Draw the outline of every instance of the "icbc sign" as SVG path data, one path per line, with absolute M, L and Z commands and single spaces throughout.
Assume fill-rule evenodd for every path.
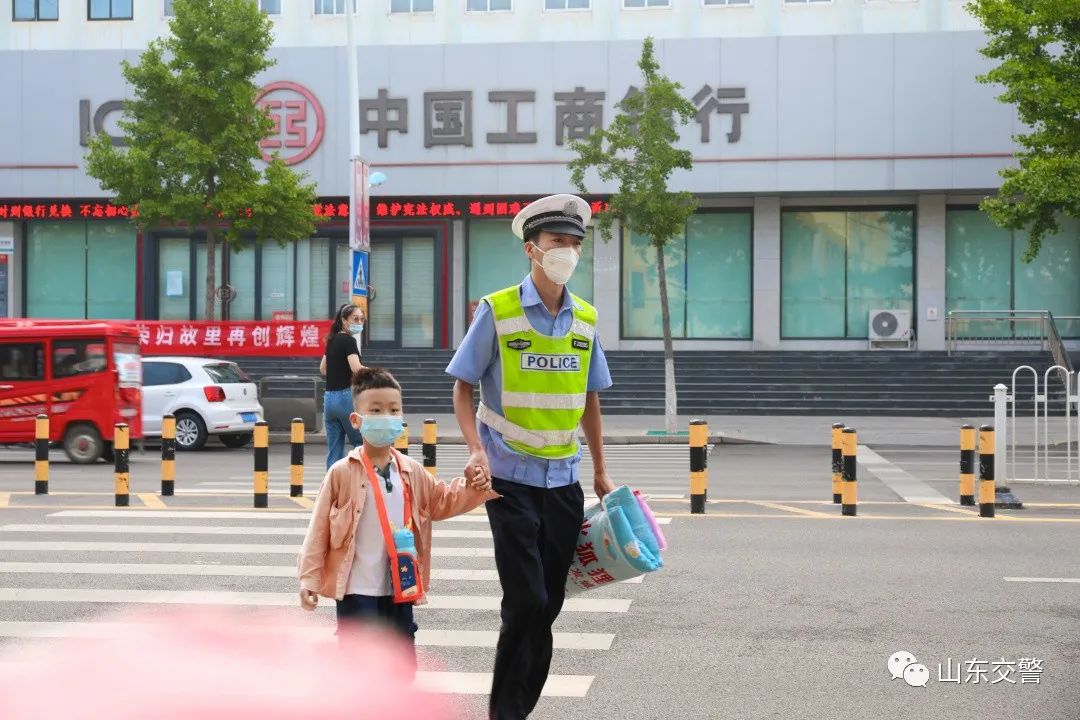
M 264 160 L 269 161 L 272 153 L 278 152 L 286 165 L 294 165 L 308 158 L 318 147 L 323 137 L 325 117 L 321 104 L 310 90 L 295 82 L 281 81 L 268 84 L 261 88 L 256 98 L 256 105 L 266 112 L 274 123 L 269 136 L 260 143 Z M 120 100 L 111 100 L 94 107 L 91 101 L 83 99 L 79 104 L 80 145 L 87 146 L 91 133 L 109 133 L 105 123 L 109 115 L 122 113 L 124 103 Z M 125 137 L 109 134 L 114 146 L 123 147 L 127 145 Z
M 295 165 L 306 159 L 318 148 L 324 133 L 324 114 L 321 105 L 313 93 L 305 87 L 293 82 L 282 81 L 272 83 L 263 87 L 256 99 L 256 104 L 266 112 L 274 123 L 270 133 L 260 144 L 265 162 L 270 162 L 272 152 L 278 151 L 285 165 Z

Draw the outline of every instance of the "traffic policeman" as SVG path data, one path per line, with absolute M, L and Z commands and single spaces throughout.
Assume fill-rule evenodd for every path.
M 578 477 L 581 452 L 577 429 L 582 429 L 594 464 L 594 490 L 600 498 L 613 488 L 605 467 L 599 392 L 613 384 L 596 329 L 597 311 L 566 288 L 580 257 L 585 230 L 591 218 L 589 205 L 579 197 L 563 194 L 543 198 L 526 206 L 514 219 L 511 227 L 532 267 L 521 283 L 488 295 L 478 305 L 470 328 L 445 372 L 455 377 L 454 412 L 470 451 L 466 476 L 487 479 L 503 498 L 486 504 L 493 537 L 496 563 L 503 592 L 500 635 L 497 645 L 489 715 L 494 720 L 522 720 L 534 709 L 547 678 L 552 655 L 552 626 L 563 605 L 566 580 L 583 520 L 583 493 Z M 474 410 L 474 387 L 480 385 L 480 406 Z

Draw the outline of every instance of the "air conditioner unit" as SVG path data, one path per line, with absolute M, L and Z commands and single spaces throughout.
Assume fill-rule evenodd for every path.
M 870 346 L 902 344 L 910 347 L 912 339 L 911 312 L 905 309 L 872 309 L 869 313 L 869 336 Z

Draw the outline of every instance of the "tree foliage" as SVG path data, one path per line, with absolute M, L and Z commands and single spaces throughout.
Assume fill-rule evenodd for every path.
M 677 406 L 674 373 L 674 361 L 664 253 L 664 248 L 673 238 L 682 236 L 689 218 L 696 210 L 696 201 L 690 192 L 670 192 L 669 181 L 673 171 L 692 169 L 691 152 L 676 147 L 679 137 L 678 128 L 693 120 L 697 111 L 694 105 L 680 93 L 681 86 L 663 75 L 655 56 L 653 38 L 645 38 L 638 64 L 643 76 L 643 88 L 633 91 L 618 105 L 619 111 L 608 127 L 595 132 L 583 141 L 573 143 L 572 148 L 578 155 L 569 165 L 572 181 L 581 192 L 588 193 L 584 176 L 592 169 L 603 183 L 614 183 L 618 188 L 609 200 L 608 209 L 598 215 L 603 238 L 610 241 L 614 219 L 647 238 L 656 250 L 665 361 L 665 413 L 667 432 L 674 432 Z
M 251 0 L 175 0 L 169 35 L 152 41 L 136 65 L 124 61 L 122 72 L 132 91 L 119 124 L 129 146 L 117 149 L 104 133 L 91 140 L 87 158 L 88 174 L 98 179 L 103 189 L 113 192 L 121 203 L 138 205 L 141 227 L 180 223 L 207 233 L 206 319 L 214 319 L 215 263 L 214 254 L 218 235 L 231 247 L 240 247 L 253 235 L 259 242 L 270 237 L 281 243 L 309 236 L 315 228 L 311 210 L 316 190 L 275 156 L 261 172 L 256 163 L 262 159 L 259 142 L 271 132 L 274 122 L 254 104 L 259 88 L 254 78 L 275 63 L 266 55 L 272 44 L 272 23 Z
M 1025 229 L 1031 234 L 1024 258 L 1028 263 L 1038 255 L 1043 238 L 1058 232 L 1060 216 L 1080 217 L 1080 4 L 1073 0 L 973 0 L 967 8 L 981 21 L 989 38 L 982 54 L 1001 63 L 978 79 L 982 82 L 1002 85 L 1005 89 L 998 99 L 1016 106 L 1020 119 L 1029 130 L 1015 137 L 1021 148 L 1018 154 L 1019 166 L 1002 170 L 1003 183 L 997 195 L 985 200 L 981 205 L 997 225 L 1012 229 Z

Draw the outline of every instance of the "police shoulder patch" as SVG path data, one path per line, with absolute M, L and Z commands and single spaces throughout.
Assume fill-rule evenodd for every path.
M 589 341 L 581 339 L 574 338 L 572 341 L 572 347 L 576 349 L 584 350 L 588 350 L 590 346 Z
M 508 348 L 516 350 L 523 350 L 529 348 L 533 344 L 529 340 L 518 338 L 517 339 L 509 340 L 506 344 Z

